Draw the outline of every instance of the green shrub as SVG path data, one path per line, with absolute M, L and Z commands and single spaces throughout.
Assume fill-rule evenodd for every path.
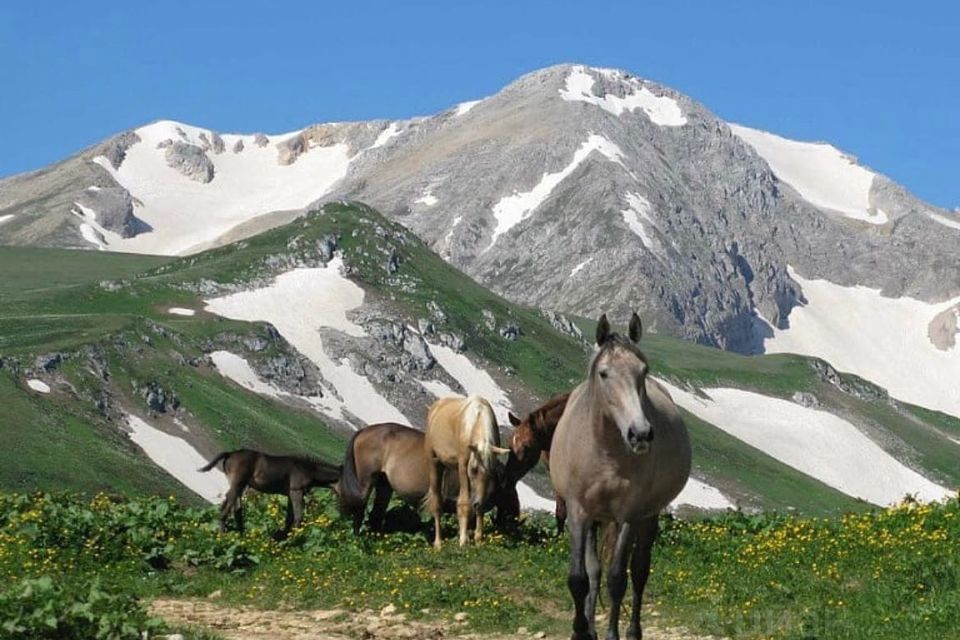
M 30 640 L 55 639 L 83 640 L 87 639 L 106 640 L 140 639 L 143 632 L 159 628 L 159 621 L 151 620 L 137 599 L 131 595 L 110 593 L 102 589 L 97 579 L 74 589 L 66 588 L 58 584 L 49 576 L 21 580 L 0 593 L 0 629 L 3 638 Z

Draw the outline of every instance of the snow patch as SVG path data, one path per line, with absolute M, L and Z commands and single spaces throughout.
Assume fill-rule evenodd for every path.
M 27 382 L 28 387 L 33 390 L 45 394 L 50 392 L 50 387 L 44 382 L 38 379 L 28 379 Z
M 196 312 L 194 309 L 182 308 L 176 307 L 172 307 L 168 309 L 168 313 L 175 315 L 186 316 L 194 316 Z
M 207 464 L 207 460 L 187 442 L 180 438 L 168 434 L 154 427 L 135 415 L 127 415 L 127 424 L 131 430 L 130 437 L 147 455 L 155 463 L 191 490 L 210 502 L 218 502 L 229 487 L 225 476 L 217 467 L 207 472 L 199 472 L 199 468 Z
M 342 401 L 327 393 L 316 403 L 327 413 L 342 420 L 344 409 L 365 423 L 386 422 L 411 423 L 406 417 L 377 391 L 367 378 L 354 372 L 346 359 L 336 363 L 325 353 L 320 328 L 334 329 L 355 337 L 367 336 L 364 329 L 349 320 L 345 314 L 363 304 L 364 293 L 361 288 L 341 274 L 342 260 L 336 257 L 323 268 L 300 268 L 278 275 L 269 287 L 237 293 L 206 301 L 206 310 L 236 320 L 271 322 L 286 340 L 318 367 L 325 380 L 332 384 Z
M 736 505 L 716 488 L 690 476 L 684 488 L 671 504 L 672 507 L 686 505 L 701 509 L 714 510 L 735 509 Z
M 625 167 L 622 161 L 624 155 L 620 148 L 602 135 L 591 134 L 575 153 L 573 159 L 566 167 L 555 173 L 545 172 L 539 183 L 527 192 L 516 192 L 512 195 L 502 198 L 493 208 L 493 214 L 496 220 L 496 224 L 490 243 L 485 251 L 490 249 L 496 242 L 499 237 L 524 220 L 545 201 L 556 186 L 575 171 L 578 166 L 593 152 L 598 152 L 611 161 Z
M 141 204 L 136 204 L 136 215 L 153 229 L 130 238 L 120 238 L 110 243 L 110 249 L 125 252 L 173 255 L 190 253 L 217 239 L 234 227 L 257 216 L 274 211 L 300 209 L 326 194 L 335 183 L 346 175 L 351 159 L 346 143 L 322 147 L 312 146 L 291 165 L 279 165 L 276 144 L 301 133 L 295 132 L 271 137 L 272 144 L 262 147 L 256 145 L 252 135 L 222 135 L 226 147 L 231 148 L 240 139 L 244 144 L 244 153 L 207 154 L 214 165 L 214 179 L 206 184 L 190 180 L 166 164 L 165 151 L 156 147 L 158 143 L 173 138 L 200 145 L 199 135 L 206 130 L 170 121 L 161 121 L 135 130 L 141 141 L 129 147 L 124 161 L 118 171 L 102 156 L 93 160 L 103 168 Z
M 419 383 L 430 393 L 437 398 L 461 396 L 457 392 L 453 390 L 447 385 L 441 381 L 433 380 L 418 380 Z M 431 353 L 433 349 L 431 346 Z
M 233 381 L 244 388 L 269 397 L 278 398 L 285 394 L 273 386 L 262 381 L 246 360 L 240 356 L 228 351 L 220 350 L 209 353 L 209 357 L 221 375 Z
M 569 276 L 571 278 L 581 271 L 581 270 L 594 259 L 591 257 L 581 262 L 573 268 L 570 272 Z
M 575 67 L 566 78 L 565 87 L 558 91 L 565 101 L 579 101 L 593 104 L 618 117 L 625 111 L 643 110 L 650 120 L 657 125 L 674 127 L 684 125 L 687 121 L 677 101 L 668 96 L 658 96 L 651 92 L 639 79 L 629 78 L 617 71 L 606 69 L 593 69 L 611 79 L 619 79 L 632 85 L 634 91 L 623 98 L 609 93 L 601 97 L 593 93 L 594 78 L 585 67 Z
M 555 512 L 556 505 L 555 501 L 539 495 L 527 484 L 523 482 L 517 482 L 516 489 L 521 507 L 526 510 L 541 511 L 545 511 L 551 513 Z
M 953 492 L 927 479 L 899 462 L 850 423 L 826 411 L 804 407 L 789 401 L 733 388 L 717 388 L 703 389 L 710 399 L 705 399 L 661 381 L 677 404 L 720 429 L 792 467 L 844 493 L 883 506 L 897 503 L 908 493 L 926 502 L 950 496 Z
M 1 225 L 13 219 L 14 215 L 15 214 L 6 214 L 4 215 L 0 215 L 0 225 Z
M 481 98 L 480 100 L 468 101 L 460 103 L 456 106 L 455 110 L 455 114 L 457 117 L 465 115 L 467 113 L 483 101 Z
M 428 207 L 431 207 L 437 204 L 438 200 L 432 193 L 431 190 L 426 190 L 416 201 L 415 199 L 415 203 L 423 204 Z
M 884 388 L 897 399 L 960 417 L 960 349 L 940 350 L 929 339 L 928 328 L 934 317 L 960 302 L 960 298 L 933 304 L 907 297 L 891 298 L 883 296 L 879 290 L 862 286 L 846 287 L 823 280 L 807 280 L 788 267 L 789 276 L 800 285 L 808 304 L 796 307 L 790 312 L 788 329 L 772 328 L 773 337 L 765 340 L 763 349 L 768 353 L 788 352 L 820 357 L 841 371 L 851 372 Z
M 80 232 L 83 239 L 97 247 L 101 251 L 106 250 L 107 245 L 103 235 L 95 229 L 91 224 L 85 222 L 80 224 Z
M 479 395 L 487 399 L 493 407 L 499 423 L 508 424 L 508 411 L 512 409 L 512 404 L 504 391 L 486 371 L 473 364 L 468 357 L 442 345 L 429 344 L 430 350 L 441 367 L 462 386 L 467 395 Z
M 397 123 L 395 122 L 379 134 L 379 135 L 370 149 L 380 148 L 386 145 L 388 141 L 402 133 L 402 132 Z
M 645 247 L 659 256 L 663 253 L 662 248 L 658 240 L 647 233 L 644 223 L 656 228 L 655 223 L 651 215 L 652 209 L 651 203 L 638 193 L 627 192 L 625 198 L 629 207 L 621 211 L 624 221 L 630 230 L 640 238 Z
M 792 187 L 806 200 L 817 207 L 836 211 L 847 217 L 874 224 L 886 224 L 890 218 L 881 210 L 872 210 L 869 197 L 875 174 L 859 165 L 848 156 L 830 144 L 800 142 L 780 137 L 774 134 L 730 123 L 731 130 L 757 152 L 767 163 L 778 178 Z
M 940 215 L 932 213 L 927 213 L 928 217 L 938 223 L 947 227 L 955 229 L 960 230 L 960 218 L 956 219 L 952 219 L 945 216 Z M 1 219 L 0 223 L 2 223 Z

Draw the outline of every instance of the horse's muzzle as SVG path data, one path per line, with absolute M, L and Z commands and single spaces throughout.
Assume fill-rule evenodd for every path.
M 654 437 L 654 432 L 652 428 L 648 427 L 642 429 L 631 426 L 627 432 L 627 443 L 632 452 L 636 454 L 644 454 L 648 452 Z

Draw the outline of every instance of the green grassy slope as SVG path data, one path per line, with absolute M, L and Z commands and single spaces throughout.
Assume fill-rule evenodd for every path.
M 116 491 L 185 491 L 141 458 L 116 432 L 117 427 L 93 410 L 91 399 L 104 384 L 90 369 L 83 354 L 91 343 L 103 350 L 111 372 L 107 385 L 115 400 L 130 409 L 147 409 L 132 389 L 134 381 L 154 381 L 173 391 L 203 431 L 199 440 L 210 448 L 246 445 L 279 450 L 305 450 L 332 458 L 339 456 L 343 441 L 312 414 L 242 390 L 205 367 L 190 366 L 225 334 L 266 335 L 262 325 L 230 321 L 199 312 L 194 318 L 166 314 L 169 305 L 202 309 L 202 299 L 190 291 L 203 281 L 238 284 L 263 282 L 294 264 L 316 262 L 319 242 L 334 236 L 355 279 L 372 299 L 410 321 L 430 316 L 430 303 L 438 304 L 448 317 L 437 329 L 462 335 L 471 356 L 508 372 L 540 398 L 570 388 L 582 378 L 587 356 L 575 341 L 556 332 L 537 311 L 513 305 L 449 266 L 406 230 L 365 206 L 333 204 L 319 212 L 235 244 L 180 259 L 32 249 L 0 249 L 0 264 L 19 275 L 0 284 L 5 304 L 0 317 L 0 356 L 8 361 L 4 369 L 14 410 L 0 411 L 0 425 L 40 452 L 45 441 L 31 425 L 47 420 L 58 424 L 57 402 L 72 419 L 79 439 L 102 446 L 76 450 L 90 469 L 116 469 L 117 459 L 154 470 L 136 481 L 115 482 Z M 806 358 L 787 355 L 747 357 L 650 334 L 642 340 L 656 374 L 683 384 L 737 386 L 787 398 L 797 390 L 810 391 L 852 413 L 864 416 L 898 435 L 920 462 L 952 479 L 948 455 L 938 451 L 940 432 L 960 433 L 960 421 L 916 409 L 907 420 L 880 400 L 835 399 Z M 744 498 L 744 504 L 782 509 L 792 507 L 816 514 L 859 508 L 857 503 L 689 415 L 697 465 L 713 484 Z M 65 382 L 48 397 L 22 389 L 23 368 L 31 366 L 35 355 L 55 350 L 69 354 L 58 373 Z M 41 484 L 89 490 L 104 488 L 101 476 L 57 474 L 46 462 L 31 461 L 35 475 L 0 476 L 0 486 L 24 487 L 23 478 L 50 478 Z M 524 330 L 520 341 L 508 342 L 482 324 L 482 310 L 493 312 L 498 324 L 514 322 Z M 0 465 L 17 470 L 23 458 L 0 449 Z M 102 280 L 127 280 L 120 288 L 99 286 Z M 394 272 L 384 268 L 392 252 L 400 267 Z

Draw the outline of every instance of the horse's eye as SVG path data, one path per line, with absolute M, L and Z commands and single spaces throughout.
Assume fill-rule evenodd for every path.
M 605 370 L 601 370 L 599 373 L 599 377 L 604 380 L 608 378 L 608 372 Z

